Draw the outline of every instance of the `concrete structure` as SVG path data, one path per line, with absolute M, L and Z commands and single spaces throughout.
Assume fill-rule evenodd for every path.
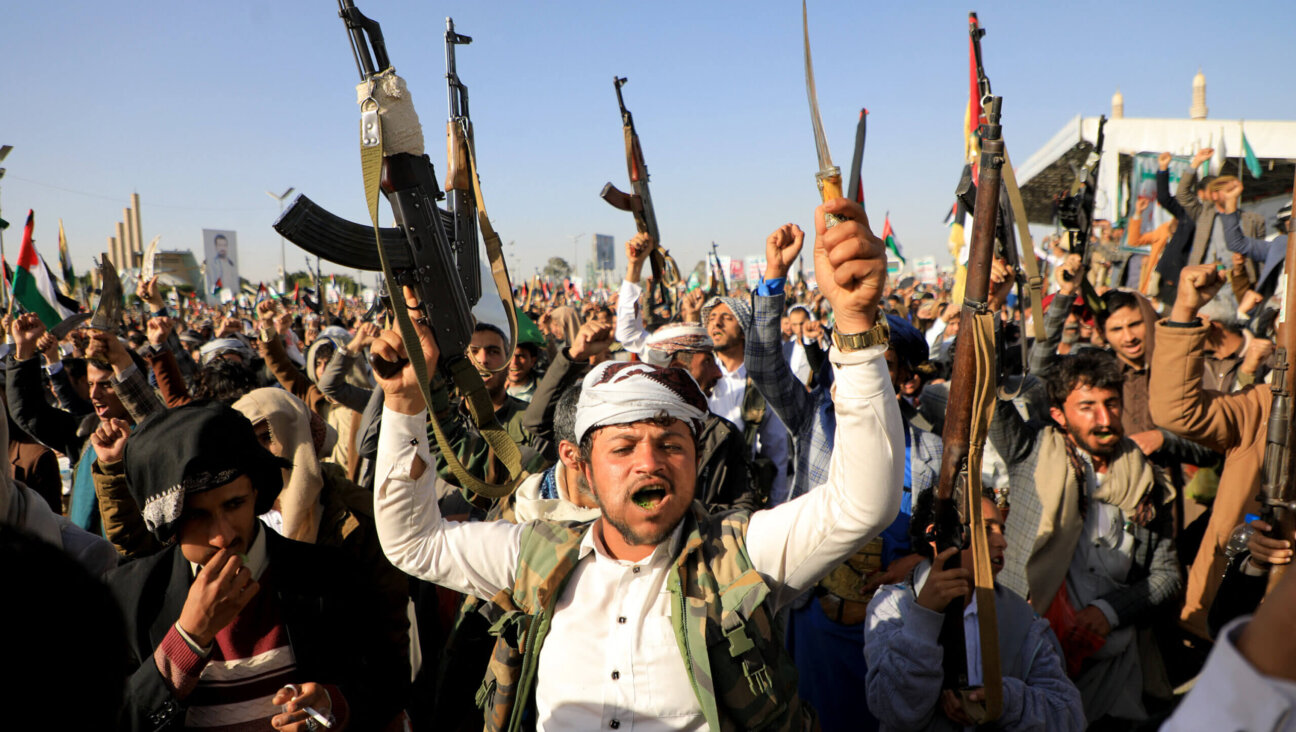
M 1282 195 L 1290 196 L 1296 158 L 1296 121 L 1240 120 L 1206 120 L 1205 77 L 1199 72 L 1193 81 L 1193 102 L 1191 119 L 1124 118 L 1124 98 L 1119 92 L 1112 98 L 1112 116 L 1104 127 L 1104 147 L 1100 162 L 1095 218 L 1116 219 L 1117 192 L 1131 172 L 1133 154 L 1169 152 L 1186 157 L 1203 148 L 1215 148 L 1225 171 L 1236 175 L 1243 152 L 1242 141 L 1243 131 L 1264 172 L 1259 180 L 1245 175 L 1243 204 L 1249 206 Z M 1099 118 L 1077 115 L 1065 124 L 1050 140 L 1028 157 L 1019 160 L 1016 171 L 1030 223 L 1046 225 L 1054 223 L 1054 199 L 1069 188 L 1074 178 L 1074 169 L 1079 168 L 1096 144 Z
M 1189 118 L 1195 120 L 1203 120 L 1207 118 L 1208 114 L 1208 108 L 1206 104 L 1206 80 L 1200 68 L 1198 72 L 1194 77 L 1192 84 L 1192 104 L 1189 111 Z

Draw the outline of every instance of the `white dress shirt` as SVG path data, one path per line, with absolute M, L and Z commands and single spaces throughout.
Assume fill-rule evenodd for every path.
M 675 640 L 667 580 L 682 537 L 678 529 L 646 559 L 633 563 L 609 557 L 595 531 L 585 533 L 580 548 L 580 559 L 560 598 L 540 654 L 536 697 L 538 729 L 592 730 L 597 729 L 652 730 L 703 729 L 706 723 Z M 785 605 L 881 532 L 897 515 L 903 478 L 904 432 L 880 345 L 859 352 L 829 354 L 836 370 L 837 444 L 860 446 L 834 453 L 826 484 L 778 507 L 751 515 L 745 546 L 752 564 L 770 586 L 774 609 Z M 374 520 L 385 552 L 394 565 L 409 574 L 486 600 L 513 584 L 523 526 L 502 522 L 461 523 L 443 520 L 432 497 L 436 479 L 428 446 L 424 414 L 410 416 L 384 409 L 377 461 Z M 416 458 L 428 466 L 417 480 L 410 476 Z
M 787 471 L 789 447 L 789 439 L 787 429 L 773 410 L 767 407 L 764 422 L 759 429 L 752 457 L 759 455 L 770 459 L 775 465 L 775 477 L 770 493 L 770 504 L 776 506 L 786 501 L 789 489 Z M 742 409 L 747 379 L 745 363 L 730 372 L 718 357 L 716 361 L 722 375 L 713 388 L 708 404 L 710 411 L 730 421 L 741 431 L 745 428 Z

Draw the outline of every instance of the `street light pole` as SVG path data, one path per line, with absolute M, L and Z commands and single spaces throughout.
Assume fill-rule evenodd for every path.
M 286 289 L 286 259 L 285 251 L 286 247 L 284 238 L 281 234 L 281 259 L 280 278 L 281 288 Z M 279 195 L 266 190 L 267 195 L 278 201 L 279 207 L 280 217 L 282 217 L 284 206 L 284 201 L 295 191 L 295 187 L 289 187 L 283 194 Z

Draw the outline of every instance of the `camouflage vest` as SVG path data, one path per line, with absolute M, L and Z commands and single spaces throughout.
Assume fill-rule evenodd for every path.
M 797 673 L 776 627 L 769 588 L 752 566 L 744 547 L 749 514 L 741 511 L 709 516 L 697 502 L 685 517 L 683 549 L 669 573 L 668 584 L 678 611 L 672 613 L 677 643 L 703 714 L 711 730 L 818 730 L 812 709 L 797 696 Z M 531 522 L 523 532 L 514 587 L 501 592 L 490 601 L 499 614 L 490 631 L 498 637 L 485 679 L 477 695 L 478 705 L 484 709 L 486 732 L 534 728 L 533 705 L 539 656 L 555 607 L 578 560 L 580 542 L 592 523 L 539 522 Z

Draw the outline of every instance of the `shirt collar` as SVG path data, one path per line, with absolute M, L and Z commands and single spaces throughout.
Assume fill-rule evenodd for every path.
M 244 558 L 244 565 L 251 571 L 253 580 L 259 580 L 268 566 L 268 558 L 266 547 L 265 533 L 268 529 L 260 524 L 263 523 L 258 519 L 255 523 L 255 536 L 249 549 Z M 202 567 L 198 564 L 190 561 L 191 573 L 195 577 Z
M 678 553 L 683 541 L 683 529 L 685 521 L 681 519 L 670 535 L 669 539 L 658 544 L 650 555 L 636 562 L 625 560 L 618 560 L 611 557 L 596 536 L 596 527 L 600 526 L 601 519 L 591 523 L 581 540 L 578 551 L 578 559 L 582 560 L 592 552 L 604 560 L 618 563 L 624 566 L 654 566 L 664 562 Z

